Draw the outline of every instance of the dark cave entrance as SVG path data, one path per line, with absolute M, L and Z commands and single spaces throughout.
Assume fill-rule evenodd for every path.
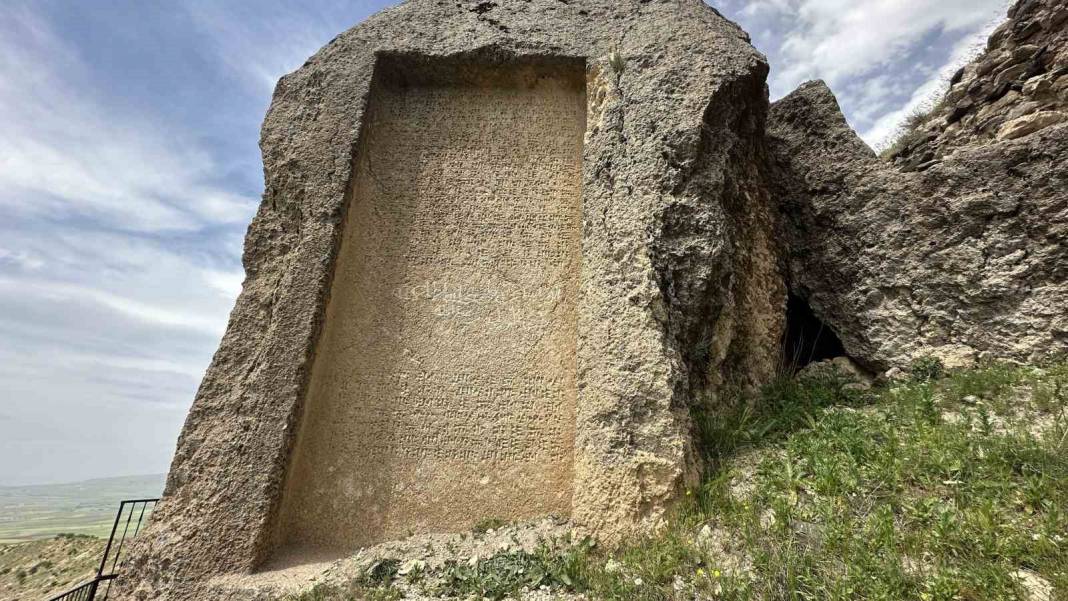
M 844 347 L 836 333 L 816 316 L 807 302 L 792 293 L 788 295 L 786 314 L 786 326 L 783 341 L 783 367 L 789 371 L 796 371 L 811 363 L 846 355 Z

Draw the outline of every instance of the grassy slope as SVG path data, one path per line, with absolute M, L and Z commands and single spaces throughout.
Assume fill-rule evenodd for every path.
M 426 593 L 461 597 L 474 593 L 496 599 L 539 586 L 611 600 L 732 599 L 917 599 L 921 600 L 1044 599 L 1034 593 L 1051 592 L 1053 600 L 1068 598 L 1068 363 L 1035 369 L 995 365 L 941 376 L 938 364 L 927 363 L 912 381 L 870 391 L 859 391 L 832 377 L 780 382 L 765 390 L 759 403 L 738 402 L 738 409 L 701 420 L 704 451 L 713 467 L 700 489 L 689 492 L 662 533 L 609 552 L 587 544 L 548 544 L 539 553 L 514 553 L 449 566 L 437 576 L 419 575 Z M 300 599 L 396 599 L 398 586 L 411 590 L 413 585 L 389 571 L 368 575 L 344 590 L 321 588 Z
M 7 601 L 40 601 L 91 578 L 98 566 L 105 544 L 104 539 L 78 535 L 63 535 L 52 539 L 0 545 L 0 599 Z
M 699 515 L 712 517 L 712 525 L 743 541 L 739 550 L 753 566 L 748 574 L 731 574 L 720 583 L 708 578 L 703 583 L 725 596 L 794 599 L 1025 599 L 1021 580 L 1039 577 L 1051 584 L 1062 598 L 1068 595 L 1068 417 L 1065 412 L 1068 389 L 1068 366 L 1060 365 L 1041 372 L 998 366 L 954 374 L 939 382 L 916 382 L 879 393 L 867 407 L 863 395 L 845 395 L 845 407 L 817 409 L 834 389 L 821 391 L 798 404 L 815 406 L 793 419 L 802 428 L 768 445 L 749 482 L 747 494 L 739 494 L 737 474 L 728 469 L 715 474 L 702 491 Z M 782 387 L 778 393 L 788 398 L 819 387 Z

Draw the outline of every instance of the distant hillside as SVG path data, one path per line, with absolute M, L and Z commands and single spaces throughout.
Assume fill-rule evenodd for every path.
M 0 598 L 4 601 L 41 601 L 92 578 L 103 554 L 105 543 L 103 539 L 81 536 L 66 535 L 52 539 L 0 545 Z
M 98 479 L 64 484 L 0 487 L 0 543 L 22 541 L 51 537 L 60 533 L 75 533 L 106 537 L 109 533 L 119 502 L 125 499 L 158 497 L 162 491 L 165 478 L 163 474 Z

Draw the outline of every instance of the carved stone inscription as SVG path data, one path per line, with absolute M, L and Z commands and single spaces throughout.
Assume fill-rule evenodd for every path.
M 575 404 L 576 302 L 580 262 L 582 151 L 586 107 L 582 67 L 544 66 L 480 69 L 454 67 L 455 77 L 442 70 L 427 79 L 383 75 L 375 83 L 356 165 L 350 206 L 310 385 L 278 520 L 280 544 L 345 550 L 412 533 L 465 530 L 484 518 L 519 519 L 570 512 Z

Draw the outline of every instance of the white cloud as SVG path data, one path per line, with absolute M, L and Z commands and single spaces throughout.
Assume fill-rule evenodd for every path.
M 905 104 L 883 115 L 861 134 L 875 149 L 885 147 L 892 139 L 910 114 L 920 110 L 929 109 L 944 93 L 949 79 L 955 71 L 975 57 L 985 45 L 986 40 L 999 21 L 993 19 L 961 39 L 955 46 L 948 60 L 914 91 Z
M 969 51 L 1004 17 L 1010 0 L 780 0 L 709 0 L 714 5 L 719 5 L 754 35 L 754 44 L 768 55 L 772 69 L 769 85 L 773 99 L 785 96 L 806 80 L 821 79 L 827 82 L 838 97 L 847 116 L 869 144 L 879 146 L 911 112 L 940 91 L 941 80 L 972 56 Z
M 265 0 L 252 4 L 219 3 L 213 0 L 190 0 L 182 6 L 206 35 L 213 47 L 213 56 L 223 61 L 246 85 L 269 95 L 280 77 L 294 70 L 338 33 L 356 23 L 338 22 L 323 12 L 323 2 L 311 4 L 296 4 Z M 385 2 L 365 2 L 365 7 L 349 6 L 362 17 L 385 4 Z M 340 3 L 332 12 L 340 12 Z
M 229 300 L 236 298 L 241 291 L 244 278 L 244 271 L 225 272 L 208 270 L 202 273 L 207 284 L 217 292 L 220 296 Z
M 10 419 L 0 420 L 0 483 L 70 480 L 82 477 L 158 472 L 165 468 L 182 418 L 223 330 L 241 275 L 228 261 L 170 250 L 155 239 L 89 231 L 9 230 L 0 226 L 0 239 L 24 248 L 40 268 L 32 269 L 0 260 L 0 404 Z
M 210 137 L 180 123 L 168 123 L 149 106 L 137 106 L 126 91 L 113 89 L 68 37 L 60 34 L 34 3 L 14 3 L 0 13 L 0 221 L 0 401 L 5 417 L 0 422 L 0 484 L 159 471 L 165 468 L 184 413 L 223 330 L 243 275 L 238 260 L 241 234 L 258 201 L 226 185 L 234 163 L 218 164 Z
M 25 271 L 35 271 L 41 269 L 44 265 L 44 261 L 39 257 L 24 251 L 13 251 L 0 247 L 0 266 L 6 264 L 14 266 Z
M 987 23 L 993 14 L 1003 14 L 1006 0 L 942 0 L 935 2 L 924 0 L 794 0 L 788 3 L 777 3 L 776 10 L 788 14 L 793 24 L 786 32 L 781 46 L 783 67 L 775 74 L 772 84 L 781 94 L 791 90 L 807 79 L 823 78 L 832 86 L 841 85 L 848 79 L 868 75 L 885 69 L 932 33 L 971 32 Z
M 35 297 L 47 302 L 94 303 L 129 318 L 155 325 L 191 329 L 211 335 L 221 335 L 225 325 L 216 315 L 202 315 L 137 301 L 126 295 L 121 295 L 90 287 L 64 283 L 34 281 L 23 278 L 19 279 L 0 277 L 0 294 L 16 294 L 22 297 Z
M 216 167 L 206 150 L 136 112 L 115 107 L 103 100 L 90 71 L 73 50 L 28 9 L 6 8 L 0 15 L 0 124 L 0 204 L 20 213 L 64 217 L 79 215 L 104 221 L 115 227 L 139 231 L 192 230 L 205 223 L 233 223 L 248 220 L 256 201 L 206 183 Z

